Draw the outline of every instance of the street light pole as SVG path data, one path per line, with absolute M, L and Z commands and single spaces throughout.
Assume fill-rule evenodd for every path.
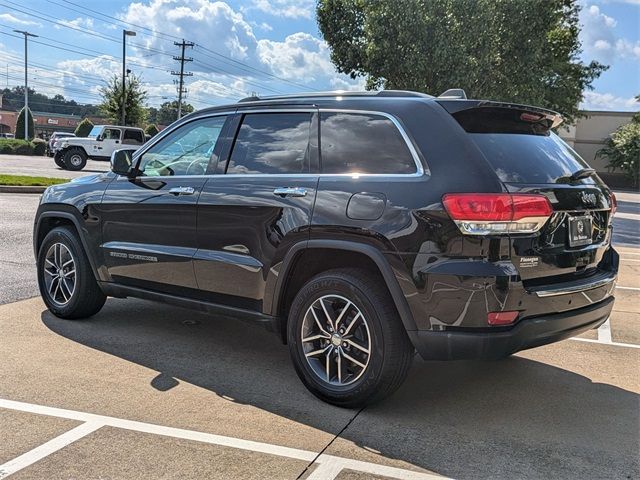
M 29 126 L 28 117 L 29 113 L 28 100 L 28 37 L 38 37 L 38 35 L 33 34 L 26 31 L 14 30 L 14 32 L 24 35 L 24 46 L 25 82 L 25 108 L 24 124 L 25 140 L 29 140 Z
M 123 29 L 123 47 L 122 70 L 122 96 L 121 119 L 121 125 L 125 127 L 126 105 L 126 36 L 136 36 L 136 32 Z

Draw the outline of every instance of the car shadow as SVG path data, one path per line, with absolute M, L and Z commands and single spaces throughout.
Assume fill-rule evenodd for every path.
M 381 462 L 379 455 L 460 479 L 483 478 L 637 478 L 640 474 L 637 455 L 640 444 L 640 396 L 615 386 L 593 382 L 584 376 L 539 362 L 516 356 L 500 362 L 425 362 L 417 358 L 406 382 L 391 398 L 363 410 L 341 435 L 346 442 L 335 441 L 329 453 L 349 457 L 348 448 L 363 447 L 359 454 L 374 462 Z M 69 322 L 54 317 L 48 311 L 42 312 L 42 323 L 52 331 L 75 342 L 119 357 L 159 372 L 150 385 L 158 391 L 168 391 L 181 381 L 199 386 L 227 399 L 252 406 L 336 435 L 340 429 L 327 423 L 327 418 L 344 416 L 345 410 L 323 403 L 308 393 L 298 379 L 290 362 L 287 349 L 276 336 L 257 326 L 222 317 L 213 317 L 195 312 L 139 300 L 109 299 L 102 311 L 87 322 Z

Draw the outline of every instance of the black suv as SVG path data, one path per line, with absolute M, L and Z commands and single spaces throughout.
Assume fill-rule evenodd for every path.
M 342 406 L 357 406 L 387 396 L 403 382 L 416 350 L 425 360 L 494 359 L 525 349 L 564 339 L 601 325 L 611 312 L 619 257 L 611 245 L 611 224 L 616 202 L 611 191 L 576 153 L 551 131 L 562 121 L 557 113 L 539 108 L 487 101 L 433 97 L 413 92 L 385 91 L 246 99 L 234 105 L 203 110 L 181 119 L 134 153 L 120 150 L 112 156 L 112 172 L 82 178 L 46 189 L 35 219 L 34 241 L 41 294 L 52 314 L 65 319 L 87 318 L 100 310 L 107 296 L 144 298 L 257 321 L 271 328 L 287 343 L 298 374 L 308 389 L 323 400 Z

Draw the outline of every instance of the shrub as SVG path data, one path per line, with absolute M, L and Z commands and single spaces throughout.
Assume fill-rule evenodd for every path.
M 74 132 L 77 137 L 87 137 L 89 133 L 90 133 L 94 126 L 94 124 L 87 118 L 85 118 L 78 124 Z
M 25 107 L 19 113 L 16 123 L 16 127 L 15 134 L 16 139 L 25 139 Z M 29 109 L 27 117 L 28 119 L 28 131 L 29 139 L 33 139 L 35 132 L 35 126 L 33 116 L 31 110 Z
M 158 127 L 154 124 L 151 124 L 146 127 L 145 132 L 148 135 L 152 137 L 158 134 L 160 132 L 159 131 Z
M 604 147 L 597 152 L 597 156 L 608 158 L 608 167 L 610 171 L 618 169 L 624 172 L 625 176 L 630 179 L 637 185 L 640 172 L 640 122 L 633 121 L 630 123 L 619 127 L 607 140 Z
M 30 142 L 24 140 L 18 139 L 0 139 L 0 154 L 32 155 L 34 151 L 34 145 Z
M 33 154 L 36 155 L 41 156 L 45 155 L 46 151 L 47 142 L 45 140 L 38 138 L 37 138 L 32 141 L 33 147 Z

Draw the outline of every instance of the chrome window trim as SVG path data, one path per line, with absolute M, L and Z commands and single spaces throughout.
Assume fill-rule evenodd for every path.
M 413 142 L 398 119 L 393 115 L 386 112 L 371 110 L 328 108 L 310 108 L 306 106 L 302 108 L 289 107 L 263 108 L 254 108 L 240 109 L 233 111 L 221 111 L 195 117 L 189 121 L 194 121 L 206 118 L 224 115 L 259 113 L 272 113 L 321 112 L 377 115 L 389 119 L 399 131 L 409 150 L 416 166 L 416 172 L 407 174 L 350 173 L 334 173 L 274 174 L 265 173 L 255 174 L 220 174 L 198 175 L 156 176 L 139 177 L 147 180 L 156 180 L 174 178 L 186 179 L 199 178 L 256 178 L 267 177 L 272 178 L 276 177 L 295 178 L 342 178 L 349 177 L 356 179 L 363 177 L 384 178 L 402 178 L 421 177 L 425 175 L 430 175 L 429 168 L 424 168 L 419 154 Z M 188 122 L 184 122 L 164 130 L 153 143 L 137 150 L 136 153 L 140 152 L 137 156 L 142 156 L 151 147 L 175 130 Z M 131 180 L 127 177 L 118 176 L 117 180 Z

